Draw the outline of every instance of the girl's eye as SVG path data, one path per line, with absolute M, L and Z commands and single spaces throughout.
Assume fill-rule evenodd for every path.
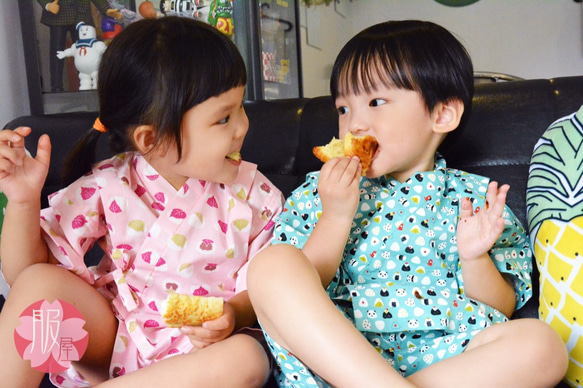
M 230 116 L 226 116 L 226 117 L 222 119 L 217 123 L 220 124 L 227 124 L 230 120 Z
M 348 112 L 348 108 L 346 107 L 341 107 L 337 108 L 339 114 L 342 115 L 347 113 Z
M 386 103 L 386 100 L 378 98 L 371 100 L 369 104 L 372 107 L 376 107 L 382 105 Z

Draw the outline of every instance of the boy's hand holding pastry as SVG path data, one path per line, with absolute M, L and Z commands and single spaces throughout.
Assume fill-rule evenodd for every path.
M 361 136 L 355 136 L 349 131 L 342 140 L 334 138 L 326 145 L 314 147 L 313 150 L 314 155 L 323 162 L 327 162 L 333 158 L 344 157 L 352 157 L 356 156 L 360 161 L 362 167 L 361 174 L 365 176 L 372 162 L 378 146 L 377 140 L 373 137 L 369 135 Z
M 313 154 L 325 163 L 320 172 L 318 191 L 322 201 L 323 216 L 328 217 L 332 216 L 351 221 L 356 211 L 359 199 L 359 189 L 360 177 L 366 175 L 378 146 L 376 139 L 370 135 L 362 136 L 355 136 L 348 132 L 342 140 L 334 138 L 326 145 L 314 147 Z
M 321 199 L 322 211 L 322 217 L 333 217 L 340 221 L 352 222 L 355 213 L 359 202 L 359 186 L 362 168 L 359 160 L 356 156 L 351 158 L 335 158 L 325 163 L 320 172 L 318 184 L 318 192 Z

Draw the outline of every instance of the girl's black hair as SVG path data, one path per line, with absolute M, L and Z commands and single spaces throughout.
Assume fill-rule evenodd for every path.
M 431 22 L 412 20 L 390 21 L 372 26 L 362 31 L 355 36 L 343 47 L 334 64 L 330 83 L 330 91 L 334 99 L 346 93 L 372 92 L 378 86 L 378 82 L 387 87 L 395 87 L 419 92 L 422 97 L 429 112 L 432 112 L 437 103 L 458 99 L 464 103 L 463 123 L 469 115 L 474 91 L 473 66 L 469 55 L 461 43 L 446 29 Z
M 144 19 L 131 24 L 113 39 L 103 56 L 99 67 L 98 92 L 100 108 L 99 118 L 106 128 L 113 154 L 135 150 L 132 138 L 133 130 L 140 125 L 152 125 L 157 133 L 156 146 L 165 146 L 175 142 L 180 160 L 182 148 L 181 124 L 183 116 L 188 110 L 206 100 L 229 90 L 246 84 L 246 70 L 244 62 L 236 46 L 228 37 L 209 25 L 190 18 L 169 16 L 157 19 Z M 64 184 L 67 185 L 88 171 L 95 162 L 95 150 L 99 132 L 92 129 L 79 142 L 76 147 L 69 155 L 65 165 Z

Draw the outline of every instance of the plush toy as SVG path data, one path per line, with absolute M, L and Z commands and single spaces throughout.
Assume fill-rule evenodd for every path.
M 550 324 L 561 336 L 569 352 L 569 367 L 564 380 L 572 387 L 583 387 L 583 151 L 583 106 L 577 112 L 558 120 L 550 126 L 536 144 L 531 160 L 527 192 L 527 208 L 531 239 L 536 263 L 540 273 L 540 289 L 539 312 L 540 319 Z
M 79 40 L 66 50 L 57 52 L 57 58 L 62 59 L 69 57 L 74 57 L 74 64 L 79 73 L 80 85 L 79 90 L 97 89 L 98 69 L 101 58 L 106 48 L 105 43 L 96 39 L 96 31 L 93 26 L 87 25 L 83 22 L 79 22 L 76 27 L 79 35 Z

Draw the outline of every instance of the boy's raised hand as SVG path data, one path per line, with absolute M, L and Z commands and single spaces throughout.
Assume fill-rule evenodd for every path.
M 44 135 L 39 138 L 37 149 L 36 157 L 34 158 L 26 154 L 24 138 L 31 133 L 31 129 L 27 127 L 19 127 L 14 130 L 7 129 L 0 131 L 0 188 L 5 194 L 10 202 L 15 203 L 25 203 L 31 201 L 37 201 L 39 197 L 47 175 L 50 163 L 51 142 L 48 136 Z
M 486 201 L 484 207 L 475 213 L 471 201 L 467 198 L 463 198 L 460 204 L 460 217 L 457 228 L 457 241 L 458 251 L 460 259 L 469 260 L 476 259 L 488 252 L 502 232 L 504 228 L 504 219 L 502 215 L 505 207 L 506 197 L 510 186 L 506 185 L 498 186 L 497 182 L 490 182 L 486 196 Z

